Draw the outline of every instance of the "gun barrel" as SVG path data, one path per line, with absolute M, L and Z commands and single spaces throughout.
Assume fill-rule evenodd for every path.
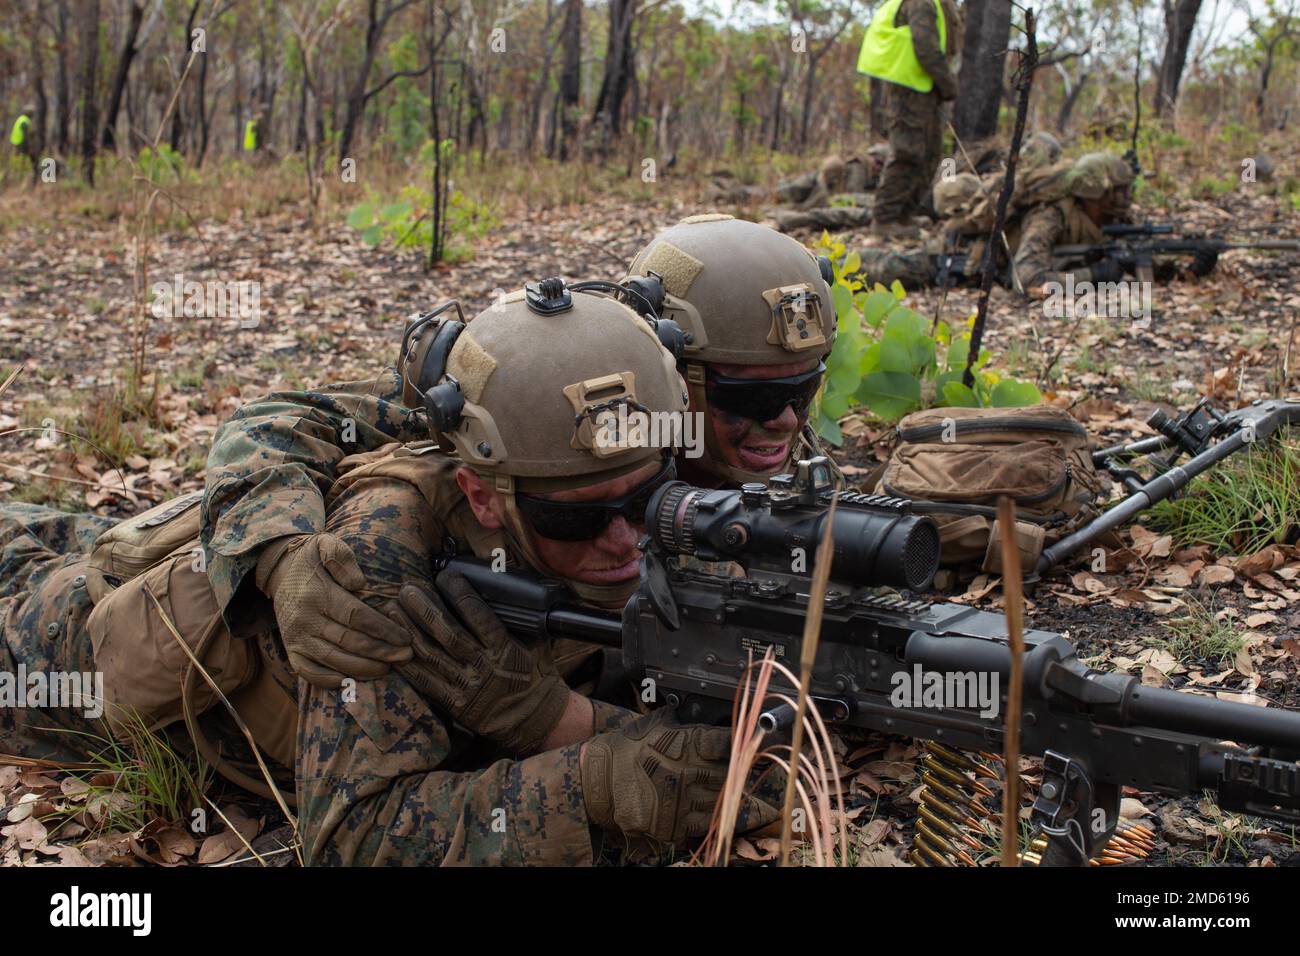
M 1233 242 L 1225 243 L 1225 248 L 1234 249 L 1293 250 L 1300 250 L 1300 240 L 1290 239 L 1292 240 L 1266 240 L 1246 242 Z
M 1132 723 L 1192 735 L 1200 735 L 1244 745 L 1259 745 L 1277 748 L 1295 754 L 1300 754 L 1300 714 L 1284 710 L 1267 708 L 1184 693 L 1170 689 L 1136 685 L 1129 694 L 1128 711 Z

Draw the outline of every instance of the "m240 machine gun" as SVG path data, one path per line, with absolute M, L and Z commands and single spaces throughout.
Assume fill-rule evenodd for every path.
M 560 584 L 458 557 L 447 564 L 465 574 L 514 634 L 525 639 L 568 637 L 618 647 L 635 681 L 652 681 L 656 700 L 676 706 L 682 720 L 725 723 L 749 664 L 771 649 L 779 661 L 798 662 L 817 543 L 831 531 L 834 555 L 811 686 L 811 701 L 828 722 L 933 741 L 943 753 L 1001 751 L 1011 659 L 1005 616 L 956 604 L 919 601 L 906 592 L 927 589 L 938 565 L 938 534 L 930 518 L 911 513 L 907 500 L 840 492 L 831 528 L 829 504 L 833 492 L 825 458 L 799 463 L 797 473 L 735 490 L 708 490 L 673 481 L 655 493 L 647 512 L 640 587 L 619 615 L 579 607 Z M 1073 645 L 1060 634 L 1031 629 L 1024 634 L 1021 752 L 1043 760 L 1043 781 L 1032 808 L 1032 824 L 1047 840 L 1042 865 L 1083 865 L 1103 849 L 1117 830 L 1122 786 L 1178 795 L 1213 790 L 1221 807 L 1295 824 L 1300 817 L 1300 714 L 1144 686 L 1135 676 L 1097 671 L 1080 660 Z M 760 725 L 777 734 L 792 724 L 792 712 L 773 698 Z M 998 689 L 991 709 L 961 696 L 982 680 Z M 942 687 L 942 694 L 899 693 L 900 687 Z M 771 693 L 794 694 L 782 684 Z

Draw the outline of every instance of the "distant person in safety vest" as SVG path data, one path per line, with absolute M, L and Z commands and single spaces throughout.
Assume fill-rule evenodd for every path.
M 36 138 L 33 134 L 31 115 L 35 110 L 31 104 L 25 104 L 20 114 L 16 119 L 10 132 L 10 143 L 16 151 L 29 159 L 32 169 L 32 184 L 36 184 L 38 173 L 38 163 L 36 153 Z
M 893 235 L 910 230 L 909 217 L 918 214 L 930 214 L 929 193 L 942 148 L 942 104 L 957 96 L 956 70 L 952 60 L 960 46 L 962 22 L 954 0 L 888 0 L 875 13 L 863 39 L 857 71 L 887 82 L 886 119 L 891 151 L 876 192 L 873 214 L 874 227 L 880 234 Z

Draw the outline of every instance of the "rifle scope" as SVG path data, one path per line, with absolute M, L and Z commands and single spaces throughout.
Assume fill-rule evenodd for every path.
M 810 575 L 817 547 L 825 530 L 831 495 L 839 494 L 833 522 L 833 549 L 832 580 L 856 586 L 885 586 L 921 590 L 930 586 L 939 562 L 939 534 L 931 518 L 907 513 L 911 503 L 904 499 L 832 491 L 824 458 L 799 463 L 796 475 L 777 475 L 768 486 L 752 482 L 737 490 L 711 490 L 671 481 L 656 491 L 647 509 L 646 526 L 653 543 L 668 554 L 693 555 L 702 560 L 733 560 L 746 568 Z

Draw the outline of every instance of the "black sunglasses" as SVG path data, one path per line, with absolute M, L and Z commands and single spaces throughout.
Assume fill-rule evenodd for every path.
M 709 404 L 725 412 L 761 423 L 778 418 L 787 406 L 791 406 L 799 417 L 805 416 L 820 386 L 825 369 L 824 362 L 820 362 L 815 369 L 799 375 L 770 379 L 751 379 L 731 378 L 708 371 L 706 377 L 706 395 Z
M 564 502 L 523 494 L 516 494 L 515 499 L 520 511 L 538 535 L 554 540 L 575 542 L 594 539 L 603 533 L 616 516 L 621 515 L 632 525 L 643 525 L 650 500 L 656 490 L 667 481 L 675 479 L 676 471 L 674 459 L 668 456 L 658 473 L 620 498 L 602 502 Z

